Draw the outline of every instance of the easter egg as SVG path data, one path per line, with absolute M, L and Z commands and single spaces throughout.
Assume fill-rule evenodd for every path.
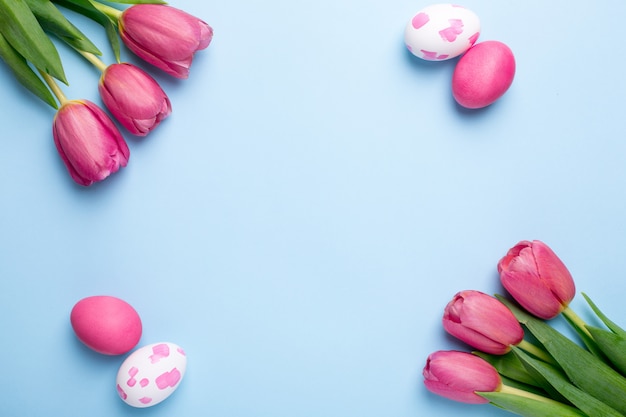
M 129 355 L 119 368 L 116 380 L 116 388 L 119 396 L 128 405 L 139 408 L 149 407 L 158 404 L 170 396 L 178 387 L 185 373 L 187 362 L 185 352 L 177 344 L 162 342 L 141 347 Z
M 90 348 L 102 354 L 113 355 L 123 354 L 131 350 L 139 342 L 142 332 L 142 324 L 139 316 L 135 309 L 123 300 L 110 296 L 92 296 L 83 299 L 76 303 L 70 314 L 70 320 L 73 330 L 80 341 Z
M 475 45 L 466 52 L 456 65 L 452 79 L 452 92 L 455 99 L 461 106 L 471 109 L 483 108 L 498 100 L 509 88 L 513 81 L 516 67 L 514 55 L 508 46 L 498 41 L 485 41 Z
M 480 34 L 480 21 L 475 13 L 461 6 L 450 4 L 434 4 L 423 9 L 414 16 L 407 25 L 405 31 L 405 43 L 410 52 L 420 58 L 430 61 L 440 61 L 454 58 L 466 52 L 477 40 Z

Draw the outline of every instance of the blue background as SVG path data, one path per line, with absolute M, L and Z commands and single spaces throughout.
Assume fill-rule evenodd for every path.
M 404 0 L 224 1 L 181 1 L 170 3 L 206 20 L 216 31 L 212 46 L 197 54 L 188 80 L 176 80 L 146 65 L 173 102 L 173 115 L 146 138 L 127 137 L 131 153 L 130 165 L 103 182 L 87 188 L 73 184 L 53 145 L 51 127 L 54 111 L 15 83 L 4 64 L 0 65 L 2 144 L 0 159 L 1 216 L 0 221 L 0 416 L 189 416 L 322 417 L 511 416 L 489 405 L 470 406 L 439 398 L 423 389 L 421 372 L 428 354 L 439 349 L 468 349 L 445 334 L 440 325 L 442 309 L 457 291 L 469 289 L 501 293 L 495 264 L 518 240 L 539 239 L 549 244 L 569 267 L 580 291 L 588 293 L 610 317 L 623 324 L 626 259 L 624 96 L 623 29 L 624 1 L 468 1 L 461 3 L 481 17 L 481 40 L 499 40 L 510 46 L 518 60 L 515 82 L 503 98 L 484 110 L 468 111 L 457 106 L 451 96 L 450 78 L 456 61 L 429 63 L 409 55 L 402 38 L 407 22 L 428 3 Z M 179 389 L 166 401 L 150 409 L 132 409 L 116 397 L 115 376 L 124 356 L 108 357 L 92 352 L 76 340 L 69 323 L 70 310 L 83 296 L 110 294 L 128 301 L 139 313 L 145 326 L 140 346 L 161 341 L 176 342 L 188 351 L 188 371 Z M 88 98 L 98 103 L 96 69 L 59 44 L 70 85 L 63 90 L 69 98 Z M 100 46 L 108 63 L 113 59 L 100 28 L 72 14 L 67 15 Z M 591 314 L 579 295 L 572 305 L 585 318 Z M 125 48 L 123 60 L 139 63 Z

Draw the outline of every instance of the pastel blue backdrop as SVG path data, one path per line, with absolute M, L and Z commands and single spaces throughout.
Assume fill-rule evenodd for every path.
M 463 405 L 432 395 L 423 388 L 421 372 L 428 354 L 439 349 L 469 349 L 446 335 L 439 324 L 444 305 L 461 289 L 501 292 L 495 263 L 519 240 L 539 239 L 549 244 L 570 268 L 579 290 L 588 293 L 613 319 L 624 324 L 626 230 L 623 25 L 626 4 L 623 0 L 585 1 L 464 1 L 482 20 L 481 40 L 499 40 L 509 45 L 517 58 L 517 72 L 513 85 L 502 99 L 486 109 L 470 112 L 457 106 L 451 96 L 450 78 L 456 61 L 428 63 L 411 56 L 402 44 L 405 25 L 427 3 L 407 0 L 227 1 L 180 0 L 171 4 L 206 20 L 216 30 L 212 46 L 197 55 L 188 80 L 176 80 L 144 64 L 173 100 L 173 115 L 146 138 L 127 137 L 131 151 L 130 165 L 103 182 L 86 189 L 73 183 L 54 148 L 50 129 L 54 112 L 15 83 L 4 64 L 0 64 L 2 143 L 0 162 L 1 215 L 0 220 L 0 414 L 4 417 L 220 416 L 227 417 L 323 417 L 508 416 L 496 407 Z M 158 406 L 144 410 L 128 407 L 116 396 L 115 375 L 125 356 L 106 357 L 92 352 L 76 340 L 69 323 L 69 311 L 80 298 L 102 294 L 118 296 L 136 307 L 145 326 L 140 346 L 161 341 L 176 342 L 188 351 L 188 371 L 178 391 Z M 63 88 L 69 98 L 88 98 L 98 103 L 96 69 L 59 44 L 71 86 Z M 109 63 L 113 58 L 100 28 L 70 13 L 69 17 L 102 48 Z M 572 305 L 585 318 L 591 315 L 579 294 Z M 140 63 L 126 48 L 123 60 Z

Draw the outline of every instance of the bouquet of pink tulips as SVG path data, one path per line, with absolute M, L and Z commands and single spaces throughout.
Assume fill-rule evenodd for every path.
M 85 186 L 104 179 L 127 164 L 130 152 L 123 136 L 104 110 L 88 100 L 71 100 L 66 98 L 57 81 L 68 84 L 60 55 L 50 37 L 55 37 L 89 61 L 101 72 L 98 87 L 103 104 L 120 124 L 133 135 L 144 136 L 157 127 L 172 111 L 170 100 L 154 78 L 137 66 L 121 61 L 120 38 L 129 50 L 148 63 L 177 78 L 187 78 L 194 53 L 209 46 L 213 36 L 213 30 L 207 23 L 183 11 L 164 4 L 163 0 L 113 0 L 114 3 L 130 4 L 122 11 L 97 0 L 0 0 L 0 56 L 21 84 L 57 111 L 53 123 L 53 136 L 56 147 L 72 178 L 78 183 Z M 89 18 L 104 28 L 117 61 L 108 65 L 99 58 L 102 54 L 98 47 L 65 17 L 63 9 L 71 10 Z
M 518 415 L 532 417 L 626 417 L 626 332 L 602 313 L 587 296 L 583 295 L 601 323 L 601 327 L 586 324 L 569 306 L 576 292 L 572 276 L 564 264 L 548 246 L 539 241 L 522 241 L 512 248 L 499 262 L 497 266 L 502 284 L 514 301 L 499 295 L 495 297 L 475 290 L 458 292 L 444 309 L 443 326 L 446 331 L 475 349 L 472 353 L 454 350 L 434 352 L 428 358 L 423 373 L 426 389 L 452 400 L 473 404 L 490 403 Z M 579 340 L 572 340 L 546 322 L 561 314 L 575 331 Z

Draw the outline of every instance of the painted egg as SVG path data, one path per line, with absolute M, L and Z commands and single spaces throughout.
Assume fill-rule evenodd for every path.
M 516 67 L 514 55 L 508 46 L 498 41 L 485 41 L 475 45 L 460 59 L 455 68 L 452 79 L 452 92 L 455 99 L 461 106 L 471 109 L 483 108 L 498 100 L 509 88 L 513 81 Z
M 480 21 L 475 13 L 461 6 L 450 4 L 434 4 L 423 9 L 414 16 L 408 24 L 405 30 L 405 43 L 408 49 L 417 57 L 430 61 L 439 61 L 454 58 L 466 52 L 477 40 L 480 34 Z
M 140 348 L 135 351 L 123 362 L 118 371 L 116 382 L 117 391 L 121 399 L 129 405 L 139 408 L 149 407 L 158 404 L 170 396 L 178 387 L 185 373 L 187 362 L 185 352 L 177 344 L 163 342 L 149 345 Z
M 92 349 L 100 353 L 110 355 L 119 355 L 130 351 L 140 340 L 142 332 L 142 325 L 139 315 L 133 307 L 123 300 L 110 296 L 92 296 L 83 299 L 76 303 L 70 314 L 70 321 L 73 329 L 79 340 Z

